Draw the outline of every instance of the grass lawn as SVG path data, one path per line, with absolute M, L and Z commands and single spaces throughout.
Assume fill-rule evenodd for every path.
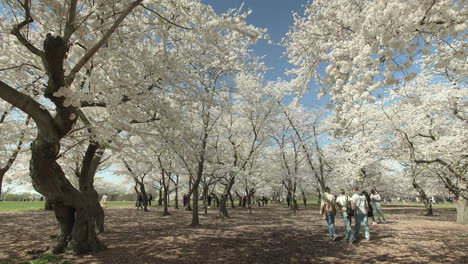
M 397 202 L 393 202 L 389 205 L 382 205 L 385 207 L 424 207 L 424 204 L 422 203 L 408 202 L 410 203 Z M 456 209 L 456 204 L 454 203 L 441 203 L 437 204 L 432 204 L 433 209 Z
M 44 202 L 38 201 L 30 202 L 8 201 L 2 201 L 0 204 L 0 212 L 10 212 L 29 211 L 42 210 L 44 207 Z M 135 206 L 135 201 L 108 201 L 106 207 L 116 207 Z M 423 203 L 410 203 L 394 202 L 390 205 L 384 205 L 384 207 L 424 207 Z M 433 204 L 433 209 L 446 209 L 455 210 L 456 208 L 455 204 L 451 203 L 443 203 L 439 204 Z M 308 205 L 314 204 L 318 203 L 315 201 L 308 201 Z M 302 201 L 298 201 L 298 205 L 300 208 L 303 206 Z M 174 202 L 172 201 L 169 206 L 172 207 L 174 206 Z M 157 200 L 155 203 L 153 200 L 153 206 L 157 206 Z M 180 202 L 178 206 L 183 206 Z M 237 202 L 234 204 L 237 206 Z
M 43 210 L 44 208 L 45 202 L 38 201 L 30 202 L 32 201 L 27 202 L 13 201 L 3 201 L 1 202 L 0 203 L 0 212 L 11 212 L 28 211 Z M 130 206 L 134 206 L 135 202 L 131 201 L 108 201 L 107 203 L 107 207 L 117 207 Z

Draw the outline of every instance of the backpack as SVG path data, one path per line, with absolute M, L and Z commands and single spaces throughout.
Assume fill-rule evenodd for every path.
M 335 212 L 336 208 L 335 209 L 334 203 L 330 202 L 331 201 L 326 201 L 325 210 L 328 214 L 329 213 Z
M 354 211 L 351 206 L 351 201 L 350 203 L 349 198 L 347 195 L 346 200 L 346 209 L 347 217 L 350 218 L 353 216 L 354 216 Z

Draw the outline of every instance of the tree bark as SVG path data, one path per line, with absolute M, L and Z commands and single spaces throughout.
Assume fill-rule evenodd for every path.
M 179 179 L 179 175 L 176 175 L 176 181 L 174 182 L 175 186 L 175 209 L 179 209 L 179 205 L 178 190 Z
M 235 192 L 235 193 L 238 199 L 238 207 L 242 207 L 243 205 L 243 201 L 241 200 L 243 200 L 241 195 L 236 191 Z
M 171 214 L 169 212 L 168 209 L 168 200 L 169 192 L 170 174 L 166 173 L 166 172 L 163 168 L 161 173 L 162 178 L 163 196 L 163 216 L 167 216 Z M 168 180 L 166 182 L 166 176 L 168 176 Z
M 71 183 L 67 180 L 63 171 L 55 158 L 58 153 L 59 146 L 58 142 L 50 143 L 50 141 L 38 135 L 31 148 L 31 155 L 30 168 L 33 185 L 38 192 L 44 195 L 53 206 L 54 211 L 60 227 L 60 233 L 53 251 L 55 253 L 63 252 L 68 247 L 72 249 L 74 253 L 79 253 L 99 251 L 105 248 L 103 244 L 98 240 L 95 230 L 96 217 L 99 213 L 95 206 L 95 200 L 74 188 Z
M 163 204 L 163 198 L 164 200 L 163 195 L 163 186 L 161 186 L 160 190 L 159 188 L 158 199 L 158 206 L 162 206 Z
M 140 187 L 140 191 L 142 195 L 143 199 L 143 203 L 144 211 L 146 212 L 150 211 L 148 209 L 148 197 L 146 191 L 145 186 L 143 182 L 144 181 L 141 181 L 138 183 Z
M 203 201 L 204 213 L 207 214 L 208 210 L 208 196 L 209 186 L 205 185 L 203 187 L 202 197 L 203 195 Z
M 303 197 L 304 207 L 308 206 L 307 205 L 307 198 L 306 198 L 304 190 L 301 190 L 302 195 Z
M 426 216 L 433 216 L 433 212 L 432 205 L 431 201 L 429 200 L 423 188 L 418 185 L 420 184 L 417 183 L 415 178 L 413 176 L 413 180 L 412 184 L 416 191 L 417 190 L 419 194 L 419 195 L 425 206 L 426 210 Z
M 456 222 L 460 224 L 468 225 L 468 200 L 463 197 L 462 197 L 456 202 L 457 216 L 457 220 Z
M 232 196 L 231 192 L 229 192 L 229 197 L 231 204 L 231 208 L 234 209 L 235 208 L 234 201 L 234 200 Z
M 2 188 L 4 175 L 6 174 L 6 171 L 0 170 L 0 201 L 2 197 Z
M 232 187 L 235 181 L 235 176 L 231 176 L 227 183 L 223 192 L 221 195 L 220 200 L 219 213 L 220 217 L 230 217 L 227 208 L 227 200 Z
M 81 192 L 89 198 L 93 205 L 94 210 L 96 213 L 95 217 L 96 229 L 98 233 L 104 232 L 104 220 L 105 218 L 104 211 L 100 204 L 99 200 L 99 196 L 97 192 L 94 187 L 94 178 L 98 168 L 101 163 L 102 158 L 104 154 L 105 148 L 99 145 L 97 142 L 91 141 L 89 144 L 83 160 L 82 168 L 79 177 L 79 188 Z
M 198 208 L 198 202 L 199 196 L 198 185 L 200 185 L 196 182 L 195 181 L 193 188 L 193 193 L 192 191 L 193 199 L 193 204 L 192 215 L 192 219 L 191 226 L 195 227 L 200 225 L 199 219 Z

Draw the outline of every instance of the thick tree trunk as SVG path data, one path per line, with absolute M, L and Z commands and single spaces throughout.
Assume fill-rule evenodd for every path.
M 219 213 L 220 217 L 230 217 L 227 208 L 227 199 L 228 199 L 227 195 L 223 193 L 220 198 L 220 200 Z
M 193 186 L 192 181 L 192 177 L 190 177 L 189 180 L 189 192 L 186 196 L 186 205 L 185 210 L 188 211 L 192 211 L 191 202 L 192 188 Z
M 233 197 L 232 196 L 231 192 L 229 192 L 229 197 L 231 204 L 231 208 L 235 209 L 233 208 L 235 208 L 234 201 Z
M 158 198 L 158 206 L 162 206 L 163 204 L 163 192 L 162 188 L 159 189 Z
M 222 195 L 221 194 L 220 200 L 219 213 L 220 217 L 229 217 L 229 214 L 227 208 L 227 200 L 232 187 L 235 181 L 235 176 L 231 176 L 229 180 L 226 185 Z
M 53 210 L 53 206 L 46 197 L 45 200 L 44 210 L 50 211 Z
M 460 224 L 468 225 L 468 200 L 462 197 L 456 202 L 457 216 L 457 220 L 456 222 Z
M 236 191 L 235 192 L 235 193 L 238 199 L 238 207 L 242 207 L 243 205 L 243 199 L 241 195 Z
M 169 212 L 168 209 L 168 205 L 169 199 L 168 199 L 169 194 L 166 188 L 165 187 L 164 194 L 164 199 L 163 203 L 164 205 L 163 216 L 167 216 L 171 214 Z
M 204 185 L 203 188 L 203 194 L 202 192 L 203 199 L 204 213 L 207 214 L 208 210 L 208 193 L 209 189 L 208 186 Z
M 179 205 L 178 190 L 179 177 L 177 174 L 176 178 L 175 187 L 175 209 L 179 209 Z
M 101 160 L 104 154 L 105 148 L 100 146 L 97 142 L 90 141 L 82 163 L 82 168 L 79 177 L 79 187 L 80 191 L 88 197 L 93 205 L 93 208 L 96 213 L 95 217 L 96 229 L 98 233 L 104 232 L 104 220 L 105 218 L 104 211 L 99 201 L 99 196 L 97 192 L 94 188 L 94 178 L 97 170 L 101 162 Z
M 169 213 L 168 209 L 168 200 L 169 192 L 170 174 L 168 174 L 164 171 L 166 170 L 162 170 L 162 176 L 163 194 L 163 216 L 167 216 L 171 214 Z M 166 182 L 166 175 L 168 176 L 168 180 Z
M 191 226 L 195 227 L 200 225 L 199 221 L 198 206 L 198 202 L 199 196 L 198 185 L 200 185 L 196 182 L 195 181 L 193 188 L 193 193 L 192 191 L 193 199 L 193 204 L 192 215 L 192 219 Z
M 187 203 L 185 210 L 188 211 L 192 211 L 192 208 L 191 203 L 192 205 L 191 196 L 191 191 L 189 195 L 188 193 L 186 196 L 186 201 L 187 199 L 186 203 Z
M 146 212 L 150 211 L 148 209 L 148 197 L 146 191 L 145 186 L 143 182 L 144 181 L 140 181 L 139 183 L 140 189 L 140 191 L 142 195 L 143 199 L 143 203 L 144 211 Z
M 431 201 L 429 200 L 423 188 L 417 183 L 415 178 L 413 178 L 413 180 L 412 184 L 416 191 L 418 191 L 420 198 L 423 202 L 425 206 L 426 210 L 426 216 L 433 216 L 433 212 L 432 205 Z
M 3 180 L 4 176 L 6 173 L 6 171 L 0 170 L 0 201 L 2 197 L 2 192 Z
M 60 234 L 53 252 L 59 253 L 70 247 L 75 253 L 80 253 L 92 251 L 98 251 L 105 248 L 103 244 L 98 240 L 95 229 L 96 217 L 99 213 L 94 206 L 94 200 L 75 189 L 72 185 L 66 178 L 60 166 L 56 161 L 56 156 L 59 151 L 59 146 L 58 142 L 52 143 L 39 135 L 33 143 L 31 149 L 31 154 L 30 169 L 33 185 L 38 192 L 45 196 L 52 205 L 60 227 Z
M 304 207 L 308 206 L 307 205 L 307 199 L 303 190 L 301 190 L 303 199 Z

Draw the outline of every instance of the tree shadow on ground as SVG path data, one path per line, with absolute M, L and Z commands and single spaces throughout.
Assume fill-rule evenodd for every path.
M 423 217 L 410 209 L 390 208 L 385 210 L 390 224 L 371 225 L 371 241 L 361 241 L 354 245 L 350 245 L 343 239 L 333 242 L 328 239 L 328 233 L 325 221 L 321 219 L 316 206 L 300 210 L 292 217 L 286 207 L 269 204 L 267 207 L 254 207 L 252 215 L 244 208 L 230 209 L 231 218 L 220 219 L 214 207 L 206 214 L 200 213 L 202 226 L 194 228 L 189 226 L 192 213 L 181 210 L 172 210 L 170 216 L 163 217 L 160 209 L 153 209 L 147 213 L 130 208 L 106 208 L 106 232 L 100 235 L 101 240 L 109 247 L 106 251 L 80 256 L 64 255 L 64 259 L 74 263 L 269 263 L 419 263 L 463 263 L 468 245 L 468 227 L 445 221 L 434 221 L 435 217 Z M 52 212 L 28 212 L 15 214 L 0 214 L 0 220 L 3 224 L 0 230 L 0 263 L 6 259 L 26 259 L 31 258 L 26 252 L 32 249 L 43 248 L 50 243 L 49 236 L 56 232 L 57 225 Z M 336 225 L 338 235 L 343 236 L 344 229 L 342 220 L 337 216 Z M 448 214 L 447 218 L 453 217 L 454 211 L 440 214 Z

